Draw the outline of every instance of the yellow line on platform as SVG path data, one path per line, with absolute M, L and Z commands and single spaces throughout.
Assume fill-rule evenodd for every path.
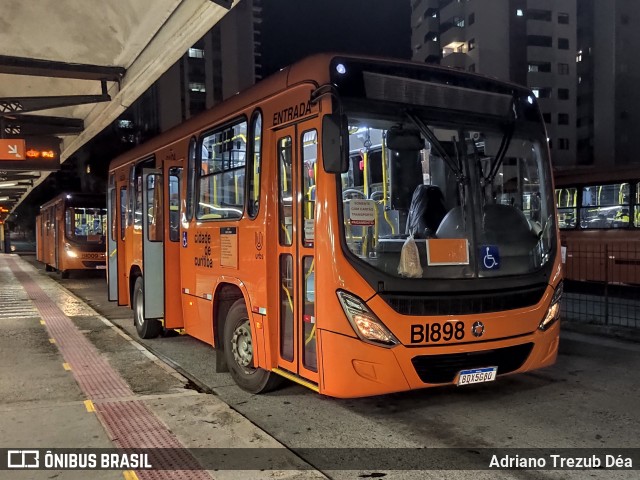
M 52 344 L 55 344 L 56 342 L 57 341 L 53 338 L 49 338 L 49 342 Z
M 41 325 L 46 325 L 45 321 L 41 319 L 40 322 Z
M 134 471 L 124 471 L 123 474 L 125 480 L 138 480 L 138 478 Z
M 63 368 L 68 371 L 71 371 L 71 366 L 67 363 L 63 363 Z
M 95 408 L 93 402 L 90 400 L 85 400 L 84 403 L 87 412 L 95 412 Z

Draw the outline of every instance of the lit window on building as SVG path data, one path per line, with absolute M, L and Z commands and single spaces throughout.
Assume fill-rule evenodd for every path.
M 206 88 L 204 83 L 198 82 L 189 82 L 189 90 L 192 92 L 206 92 Z
M 204 58 L 204 51 L 203 49 L 195 48 L 189 48 L 188 52 L 188 56 L 191 58 Z

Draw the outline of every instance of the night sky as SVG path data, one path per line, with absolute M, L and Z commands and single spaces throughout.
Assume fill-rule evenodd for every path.
M 410 0 L 263 0 L 262 61 L 264 77 L 308 55 L 321 52 L 354 53 L 387 56 L 409 59 L 411 55 Z

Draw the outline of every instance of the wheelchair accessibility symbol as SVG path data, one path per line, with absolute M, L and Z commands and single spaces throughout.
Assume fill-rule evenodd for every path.
M 497 246 L 482 246 L 480 249 L 481 252 L 480 255 L 482 259 L 482 265 L 483 269 L 488 270 L 496 270 L 500 268 L 500 259 L 499 250 Z

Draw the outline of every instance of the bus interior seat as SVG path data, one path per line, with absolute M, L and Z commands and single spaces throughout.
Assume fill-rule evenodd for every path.
M 442 192 L 439 187 L 431 185 L 421 185 L 416 186 L 413 194 L 407 220 L 407 233 L 411 234 L 416 238 L 426 238 L 435 235 L 436 231 L 447 214 L 447 210 Z
M 513 206 L 498 204 L 485 205 L 483 222 L 484 226 L 482 234 L 483 240 L 488 243 L 525 246 L 530 249 L 537 241 L 537 237 L 532 231 L 528 220 L 523 212 L 519 209 Z
M 466 238 L 468 237 L 465 227 L 463 223 L 462 208 L 458 206 L 450 210 L 445 216 L 436 231 L 436 238 L 449 238 L 453 239 Z

